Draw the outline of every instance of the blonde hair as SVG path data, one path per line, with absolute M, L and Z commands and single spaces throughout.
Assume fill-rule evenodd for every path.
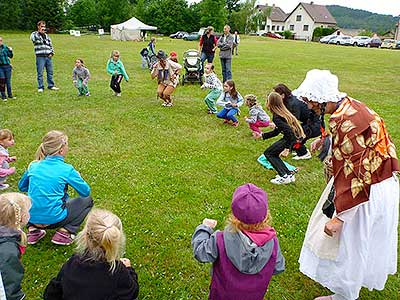
M 117 50 L 112 50 L 110 58 L 112 59 L 114 56 L 115 55 L 117 54 L 120 55 L 120 52 Z
M 21 232 L 21 244 L 26 245 L 27 237 L 26 239 L 26 234 L 22 231 L 22 227 L 26 225 L 24 218 L 28 221 L 29 210 L 31 206 L 31 201 L 29 197 L 25 195 L 20 193 L 11 192 L 9 193 L 5 193 L 0 195 L 0 225 L 5 227 L 17 229 Z
M 244 223 L 238 219 L 231 213 L 228 218 L 227 223 L 231 231 L 236 232 L 244 230 L 249 231 L 259 231 L 269 227 L 271 227 L 272 222 L 272 218 L 269 212 L 269 210 L 264 220 L 258 223 L 254 224 L 248 224 Z
M 271 92 L 267 97 L 266 107 L 267 105 L 267 107 L 271 112 L 276 114 L 285 119 L 289 125 L 292 129 L 297 139 L 306 137 L 305 136 L 304 132 L 301 126 L 295 116 L 287 109 L 283 103 L 283 99 L 282 99 L 281 95 L 275 92 Z
M 53 156 L 57 154 L 62 148 L 68 144 L 68 138 L 66 134 L 60 131 L 59 131 L 54 130 L 49 132 L 42 138 L 42 142 L 39 146 L 36 152 L 35 157 L 36 160 L 42 160 L 47 156 Z
M 257 101 L 257 97 L 253 94 L 249 94 L 245 96 L 246 105 L 250 107 L 254 106 L 258 104 Z
M 107 261 L 110 265 L 110 271 L 114 272 L 117 266 L 117 262 L 121 257 L 124 251 L 125 245 L 125 236 L 123 232 L 121 220 L 115 215 L 109 211 L 100 209 L 93 209 L 89 214 L 84 228 L 78 235 L 76 239 L 77 247 L 77 253 L 89 260 L 94 261 Z
M 2 141 L 9 140 L 13 138 L 14 138 L 14 136 L 12 132 L 10 131 L 12 130 L 6 129 L 1 129 L 0 132 L 0 145 Z

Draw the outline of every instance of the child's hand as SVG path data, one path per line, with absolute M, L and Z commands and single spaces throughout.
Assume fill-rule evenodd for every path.
M 204 83 L 202 86 L 201 84 L 201 89 L 205 89 Z
M 257 132 L 253 132 L 253 137 L 256 139 L 260 139 L 262 136 L 262 134 Z
M 339 235 L 341 231 L 343 225 L 343 221 L 336 217 L 335 217 L 329 221 L 325 224 L 324 232 L 329 236 L 331 236 L 331 237 Z
M 311 151 L 312 152 L 313 152 L 320 149 L 322 145 L 322 140 L 323 139 L 319 138 L 317 139 L 311 143 L 310 147 Z
M 116 69 L 114 72 L 115 75 L 118 75 L 118 71 Z
M 276 125 L 272 122 L 268 125 L 271 129 L 275 129 L 276 127 Z
M 289 152 L 289 148 L 288 150 L 287 148 L 283 150 L 280 154 L 280 156 L 285 157 L 287 157 L 288 156 L 290 151 Z
M 214 228 L 216 227 L 217 223 L 217 221 L 213 219 L 211 219 L 205 218 L 202 223 L 202 224 L 207 226 L 213 229 Z
M 13 157 L 9 157 L 9 161 L 12 162 L 13 162 L 17 160 L 16 156 L 11 156 Z
M 131 267 L 131 263 L 129 259 L 127 258 L 121 258 L 120 260 L 125 266 L 126 267 Z
M 14 174 L 16 170 L 16 168 L 14 167 L 12 167 L 8 169 L 8 175 Z

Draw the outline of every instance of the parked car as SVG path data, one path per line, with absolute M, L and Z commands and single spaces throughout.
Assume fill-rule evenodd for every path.
M 170 35 L 169 37 L 172 38 L 181 39 L 186 35 L 188 35 L 188 33 L 183 31 L 179 31 L 175 33 Z
M 200 36 L 198 32 L 193 32 L 183 37 L 183 40 L 189 41 L 193 41 L 201 39 L 200 38 Z
M 346 45 L 353 45 L 353 41 L 351 36 L 339 35 L 337 35 L 337 36 L 329 40 L 328 44 Z
M 366 36 L 357 36 L 353 37 L 353 46 L 366 46 L 369 42 L 371 39 L 370 37 Z
M 276 33 L 268 32 L 267 33 L 263 33 L 262 35 L 268 37 L 278 39 L 283 39 L 283 38 L 280 34 Z
M 396 47 L 393 49 L 399 49 L 400 51 L 400 40 L 396 42 Z
M 372 39 L 368 42 L 366 46 L 369 48 L 371 47 L 375 47 L 379 48 L 381 46 L 382 42 L 379 38 L 370 38 Z
M 393 49 L 396 47 L 396 40 L 392 39 L 384 39 L 380 47 L 380 48 L 384 48 Z
M 321 43 L 326 43 L 326 44 L 332 39 L 338 36 L 336 35 L 330 35 L 322 37 L 319 41 Z

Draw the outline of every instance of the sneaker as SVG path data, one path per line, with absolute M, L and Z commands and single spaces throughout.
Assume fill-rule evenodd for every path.
M 8 99 L 15 100 L 18 98 L 14 96 L 9 96 Z
M 43 93 L 44 91 L 44 89 L 43 88 L 39 88 L 38 91 L 38 93 Z
M 294 160 L 302 160 L 311 159 L 312 157 L 312 156 L 309 150 L 307 148 L 307 153 L 301 156 L 295 156 L 291 158 Z
M 4 190 L 8 188 L 9 188 L 9 184 L 3 183 L 1 183 L 0 186 L 0 190 Z
M 167 103 L 166 106 L 168 107 L 172 107 L 173 105 L 173 103 L 171 102 L 169 103 Z
M 4 102 L 7 102 L 7 98 L 2 98 L 3 103 Z
M 120 97 L 121 97 L 121 93 L 116 93 L 115 96 Z
M 58 87 L 54 86 L 47 88 L 50 90 L 57 91 L 60 89 Z
M 76 236 L 70 233 L 61 231 L 57 231 L 53 236 L 51 240 L 52 243 L 59 245 L 70 245 L 73 241 L 75 237 Z
M 166 107 L 167 105 L 166 101 L 165 103 L 164 101 L 162 104 L 163 107 Z
M 288 184 L 294 182 L 295 182 L 295 177 L 292 173 L 292 175 L 286 175 L 282 177 L 280 176 L 279 175 L 274 178 L 270 180 L 271 183 L 280 185 L 283 184 Z
M 239 126 L 239 122 L 233 122 L 231 125 L 234 127 L 238 127 Z
M 42 229 L 35 229 L 33 230 L 28 232 L 27 237 L 27 243 L 31 245 L 33 245 L 37 243 L 46 235 L 46 231 Z
M 88 97 L 90 96 L 90 92 L 88 92 L 84 95 Z
M 331 300 L 334 298 L 332 296 L 334 295 L 329 295 L 331 296 L 321 296 L 313 299 L 316 300 Z

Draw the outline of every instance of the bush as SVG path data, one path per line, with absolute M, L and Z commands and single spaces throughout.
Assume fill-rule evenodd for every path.
M 336 31 L 336 28 L 328 28 L 316 27 L 313 33 L 313 39 L 314 39 L 325 36 L 330 35 Z
M 292 32 L 288 30 L 285 31 L 281 33 L 282 37 L 283 35 L 285 39 L 291 39 L 293 36 Z

